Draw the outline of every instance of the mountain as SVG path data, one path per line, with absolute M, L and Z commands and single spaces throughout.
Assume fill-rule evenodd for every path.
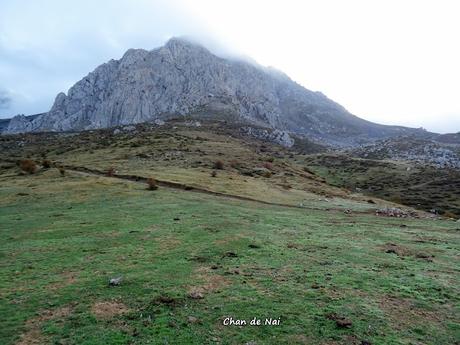
M 100 66 L 70 88 L 67 95 L 63 93 L 58 94 L 50 111 L 32 119 L 21 115 L 11 119 L 5 133 L 16 133 L 34 131 L 77 131 L 169 119 L 174 117 L 190 115 L 228 118 L 264 126 L 333 145 L 347 146 L 365 143 L 380 139 L 415 133 L 420 130 L 371 123 L 351 114 L 344 108 L 321 93 L 308 90 L 293 81 L 282 72 L 245 61 L 218 57 L 202 46 L 183 39 L 173 38 L 162 47 L 149 51 L 141 49 L 129 49 L 120 60 L 112 60 Z

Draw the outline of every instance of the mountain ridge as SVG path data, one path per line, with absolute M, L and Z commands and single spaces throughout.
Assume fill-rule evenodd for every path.
M 172 38 L 163 46 L 152 50 L 128 49 L 120 60 L 111 60 L 99 66 L 69 89 L 68 93 L 59 93 L 50 111 L 30 120 L 25 116 L 17 116 L 10 121 L 5 132 L 10 133 L 45 131 L 77 131 L 118 126 L 173 118 L 195 113 L 222 114 L 289 133 L 337 146 L 351 146 L 386 138 L 417 133 L 421 130 L 397 126 L 379 125 L 360 118 L 350 113 L 342 106 L 328 98 L 324 94 L 306 89 L 279 70 L 238 59 L 228 59 L 217 56 L 204 47 L 181 38 Z

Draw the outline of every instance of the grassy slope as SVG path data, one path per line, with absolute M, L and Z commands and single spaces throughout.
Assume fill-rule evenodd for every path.
M 99 177 L 86 177 L 71 173 L 61 178 L 55 169 L 29 176 L 18 176 L 15 169 L 4 169 L 0 179 L 0 321 L 0 344 L 13 344 L 22 338 L 22 344 L 45 343 L 68 344 L 241 344 L 252 341 L 262 344 L 360 344 L 364 339 L 376 344 L 452 344 L 460 338 L 458 299 L 459 293 L 458 254 L 460 247 L 457 223 L 439 220 L 395 219 L 334 211 L 293 209 L 225 199 L 202 194 L 161 188 L 153 193 L 140 184 Z M 238 318 L 265 317 L 281 318 L 281 327 L 223 327 L 221 321 L 226 315 Z M 334 313 L 352 320 L 353 324 L 350 329 L 340 329 L 326 315 Z M 119 287 L 107 287 L 108 278 L 123 274 L 124 280 Z M 201 291 L 203 299 L 188 298 L 189 291 Z M 229 251 L 236 253 L 237 257 L 224 256 Z M 386 253 L 389 247 L 397 253 Z
M 304 156 L 295 157 L 290 151 L 279 146 L 239 137 L 237 132 L 219 123 L 211 123 L 198 128 L 184 126 L 183 123 L 172 123 L 159 128 L 139 127 L 136 131 L 113 135 L 113 130 L 89 132 L 84 132 L 74 136 L 60 136 L 45 134 L 5 137 L 0 142 L 0 157 L 20 159 L 30 157 L 39 162 L 44 156 L 53 161 L 71 165 L 107 170 L 112 167 L 122 174 L 134 174 L 146 177 L 152 176 L 162 180 L 181 183 L 223 193 L 234 194 L 266 201 L 272 201 L 292 205 L 297 205 L 315 202 L 318 207 L 327 208 L 355 208 L 359 207 L 363 210 L 374 210 L 379 207 L 392 206 L 391 202 L 376 199 L 376 204 L 367 204 L 362 202 L 370 198 L 324 183 L 323 179 L 304 170 Z M 263 167 L 270 164 L 272 176 L 268 178 L 254 173 L 249 177 L 247 173 Z M 217 178 L 210 178 L 214 163 L 219 160 L 224 161 L 225 169 L 217 171 Z
M 341 154 L 323 154 L 302 157 L 303 162 L 314 172 L 325 179 L 329 183 L 339 187 L 344 187 L 354 191 L 357 187 L 368 195 L 381 198 L 427 211 L 434 209 L 438 213 L 458 218 L 460 217 L 460 171 L 452 169 L 439 169 L 426 165 L 384 160 L 372 160 L 356 158 Z

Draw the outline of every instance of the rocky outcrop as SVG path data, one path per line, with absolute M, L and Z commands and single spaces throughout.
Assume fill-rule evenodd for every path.
M 0 123 L 0 133 L 4 133 L 13 134 L 33 131 L 34 127 L 33 124 L 35 120 L 47 113 L 42 113 L 40 114 L 31 115 L 27 116 L 23 114 L 17 115 L 11 119 L 7 119 L 1 120 L 3 123 L 3 127 Z
M 277 129 L 273 130 L 266 129 L 249 126 L 243 126 L 239 129 L 243 134 L 258 139 L 276 143 L 282 146 L 289 148 L 294 145 L 294 139 L 290 136 L 288 132 L 284 131 L 281 131 Z
M 342 145 L 354 144 L 401 134 L 413 131 L 405 128 L 377 125 L 361 119 L 347 112 L 343 107 L 329 99 L 321 93 L 308 90 L 297 84 L 281 72 L 244 61 L 219 58 L 203 47 L 181 39 L 173 38 L 162 47 L 153 50 L 129 49 L 120 60 L 112 60 L 100 66 L 73 86 L 67 94 L 59 93 L 50 111 L 29 122 L 22 117 L 13 118 L 6 132 L 11 133 L 31 131 L 73 131 L 119 126 L 150 121 L 163 120 L 187 114 L 198 113 L 204 116 L 228 116 L 287 132 L 310 137 L 333 144 Z
M 439 168 L 451 168 L 460 169 L 460 144 L 454 143 L 447 143 L 437 140 L 440 136 L 442 141 L 446 135 L 431 135 L 424 138 L 419 138 L 412 136 L 381 140 L 375 142 L 371 144 L 359 146 L 348 151 L 352 155 L 361 158 L 379 160 L 389 159 L 393 160 L 410 161 L 423 165 L 429 164 Z

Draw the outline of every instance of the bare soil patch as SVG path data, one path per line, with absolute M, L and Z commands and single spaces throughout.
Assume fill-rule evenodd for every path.
M 109 319 L 123 314 L 129 312 L 129 308 L 124 304 L 120 302 L 114 301 L 105 301 L 103 302 L 97 302 L 92 306 L 91 311 L 94 316 L 99 319 Z
M 189 287 L 188 292 L 188 296 L 205 296 L 205 294 L 217 291 L 222 288 L 230 284 L 230 281 L 224 277 L 220 275 L 213 273 L 211 269 L 207 267 L 201 267 L 195 271 L 196 273 L 195 277 L 197 277 L 201 282 L 202 280 L 202 284 Z
M 19 340 L 15 345 L 27 345 L 42 344 L 46 343 L 45 337 L 41 332 L 41 327 L 44 322 L 54 319 L 62 319 L 66 317 L 71 314 L 72 308 L 69 306 L 65 306 L 60 308 L 52 310 L 45 310 L 41 312 L 38 316 L 31 319 L 27 321 L 26 326 L 26 330 L 21 336 Z

